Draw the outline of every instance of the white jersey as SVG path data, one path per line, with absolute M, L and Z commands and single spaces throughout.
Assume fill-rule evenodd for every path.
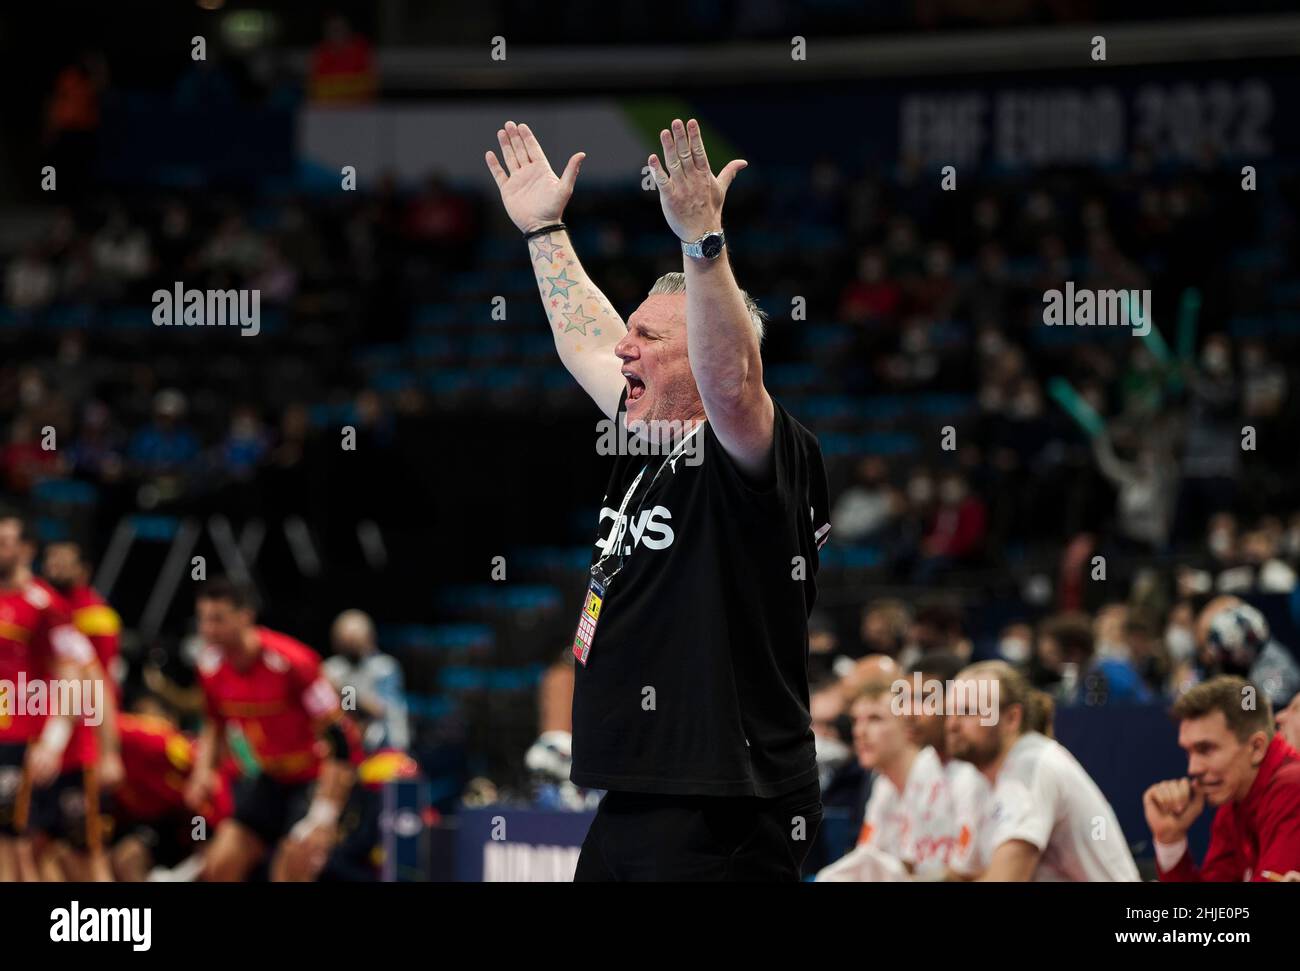
M 986 866 L 998 846 L 1014 838 L 1038 847 L 1042 854 L 1032 879 L 1039 881 L 1139 881 L 1138 872 L 1113 810 L 1100 790 L 1071 753 L 1057 742 L 1033 731 L 1022 736 L 1010 750 L 995 782 L 980 834 L 980 853 Z
M 918 831 L 923 811 L 930 799 L 934 787 L 943 785 L 943 767 L 932 747 L 925 747 L 914 757 L 902 792 L 883 774 L 876 774 L 866 807 L 863 827 L 858 840 L 858 846 L 868 845 L 891 856 L 911 862 L 918 841 L 924 834 Z
M 874 782 L 858 844 L 855 850 L 818 874 L 817 880 L 870 881 L 940 878 L 950 869 L 962 874 L 976 874 L 985 865 L 980 853 L 979 833 L 989 796 L 989 787 L 983 776 L 969 764 L 954 760 L 945 767 L 932 747 L 923 748 L 916 756 L 901 794 L 889 779 L 879 775 Z M 911 874 L 903 867 L 904 861 L 911 869 Z
M 991 793 L 987 780 L 972 764 L 953 758 L 944 767 L 947 803 L 945 808 L 949 815 L 945 830 L 950 834 L 946 854 L 946 868 L 962 875 L 976 875 L 986 867 L 988 861 L 982 857 L 980 834 Z

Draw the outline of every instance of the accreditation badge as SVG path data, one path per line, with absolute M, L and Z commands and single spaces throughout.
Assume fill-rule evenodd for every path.
M 593 577 L 590 581 L 578 622 L 573 645 L 573 653 L 576 660 L 584 666 L 586 666 L 605 594 L 605 587 Z

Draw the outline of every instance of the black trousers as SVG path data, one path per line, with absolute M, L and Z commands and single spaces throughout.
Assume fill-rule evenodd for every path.
M 816 836 L 823 817 L 819 782 L 814 779 L 810 785 L 776 798 L 659 795 L 609 791 L 602 800 L 581 848 L 574 881 L 669 881 L 798 882 L 801 878 L 801 867 Z

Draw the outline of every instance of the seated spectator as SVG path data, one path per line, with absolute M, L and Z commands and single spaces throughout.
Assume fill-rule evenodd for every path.
M 854 482 L 840 494 L 833 507 L 831 519 L 837 541 L 847 543 L 864 542 L 879 534 L 901 510 L 901 498 L 888 481 L 888 469 L 884 460 L 877 456 L 867 456 L 857 463 Z
M 902 649 L 911 623 L 910 611 L 902 601 L 894 599 L 880 599 L 869 602 L 864 608 L 861 616 L 860 633 L 861 647 L 856 656 L 860 657 L 877 654 L 895 658 Z
M 1093 626 L 1095 652 L 1098 657 L 1130 660 L 1131 656 L 1128 642 L 1124 634 L 1126 625 L 1129 619 L 1129 610 L 1127 604 L 1123 602 L 1105 603 L 1095 611 Z
M 22 311 L 38 309 L 49 303 L 57 293 L 57 278 L 53 265 L 43 256 L 40 245 L 31 243 L 23 253 L 10 261 L 5 271 L 4 302 L 15 310 Z
M 1112 807 L 1086 771 L 1064 747 L 1033 728 L 1046 726 L 1043 710 L 1036 710 L 1027 680 L 1003 661 L 977 663 L 961 672 L 953 687 L 959 698 L 967 699 L 964 712 L 950 714 L 946 724 L 949 754 L 973 764 L 993 786 L 988 810 L 980 828 L 980 854 L 987 864 L 980 881 L 1138 881 L 1138 872 Z M 997 718 L 990 719 L 970 699 L 992 699 Z
M 899 663 L 909 667 L 922 655 L 930 653 L 950 653 L 968 661 L 972 655 L 973 646 L 969 638 L 965 636 L 960 608 L 946 600 L 929 602 L 919 606 L 907 634 L 907 642 L 899 657 Z
M 186 410 L 186 399 L 180 392 L 172 389 L 164 389 L 155 396 L 153 421 L 136 432 L 130 440 L 127 454 L 129 462 L 140 472 L 147 475 L 173 475 L 186 472 L 199 455 L 199 441 L 190 429 L 182 423 Z
M 897 282 L 888 278 L 885 261 L 879 250 L 870 248 L 859 258 L 857 279 L 846 285 L 840 296 L 838 317 L 852 323 L 859 323 L 893 318 L 898 309 L 903 295 Z
M 1022 621 L 1016 621 L 1005 626 L 999 633 L 997 644 L 998 658 L 1018 668 L 1027 666 L 1032 655 L 1033 635 L 1032 625 Z
M 95 235 L 91 243 L 95 271 L 103 283 L 103 297 L 119 297 L 123 295 L 125 285 L 140 280 L 150 272 L 153 264 L 150 240 L 144 229 L 132 224 L 125 210 L 119 206 L 111 211 L 104 225 Z
M 1128 661 L 1118 657 L 1101 657 L 1096 652 L 1092 623 L 1084 613 L 1063 613 L 1050 618 L 1040 626 L 1037 649 L 1038 660 L 1044 670 L 1059 679 L 1055 688 L 1056 699 L 1064 706 L 1082 705 L 1090 707 L 1150 702 L 1151 696 L 1141 678 Z
M 120 436 L 108 406 L 101 401 L 95 400 L 87 403 L 84 409 L 78 435 L 70 449 L 69 460 L 73 474 L 99 482 L 113 482 L 122 476 L 125 465 L 120 444 Z
M 0 477 L 7 492 L 25 496 L 38 479 L 57 474 L 60 466 L 59 454 L 54 447 L 43 447 L 44 436 L 25 415 L 18 415 L 12 422 L 9 429 L 9 442 L 0 449 Z
M 816 682 L 833 676 L 834 668 L 837 662 L 846 661 L 851 664 L 851 659 L 844 658 L 838 651 L 839 639 L 835 626 L 825 612 L 814 608 L 808 619 L 809 635 L 809 682 Z
M 264 428 L 256 409 L 248 406 L 241 406 L 233 409 L 229 430 L 217 456 L 219 468 L 224 469 L 232 478 L 246 480 L 251 478 L 265 457 L 270 447 L 269 437 Z
M 1164 694 L 1171 674 L 1171 662 L 1158 633 L 1158 628 L 1143 614 L 1132 612 L 1127 617 L 1122 628 L 1128 662 L 1138 674 L 1152 697 L 1158 697 Z
M 1268 699 L 1257 696 L 1257 686 L 1240 677 L 1223 675 L 1188 690 L 1173 706 L 1172 713 L 1179 722 L 1179 744 L 1188 754 L 1187 777 L 1157 783 L 1144 792 L 1143 807 L 1154 838 L 1158 872 L 1161 881 L 1266 881 L 1280 879 L 1300 870 L 1300 755 L 1274 727 Z M 1188 851 L 1186 833 L 1208 804 L 1216 806 L 1209 847 L 1199 868 Z
M 969 561 L 982 552 L 987 528 L 987 509 L 982 499 L 970 492 L 966 478 L 961 473 L 946 473 L 941 479 L 938 491 L 939 502 L 921 541 L 922 561 L 920 570 L 921 576 L 930 576 L 935 570 Z
M 1284 705 L 1300 690 L 1300 666 L 1286 648 L 1271 637 L 1267 621 L 1259 610 L 1236 597 L 1227 596 L 1213 598 L 1203 609 L 1197 622 L 1197 635 L 1203 669 L 1208 676 L 1224 673 L 1246 677 L 1256 685 L 1274 707 Z
M 1198 680 L 1195 623 L 1197 611 L 1192 599 L 1183 599 L 1174 605 L 1167 615 L 1164 633 L 1164 648 L 1170 667 L 1165 693 L 1175 698 Z
M 1260 527 L 1241 534 L 1237 548 L 1239 564 L 1222 571 L 1215 580 L 1216 589 L 1224 594 L 1257 592 L 1262 593 L 1290 593 L 1296 586 L 1296 572 L 1280 555 L 1280 537 Z

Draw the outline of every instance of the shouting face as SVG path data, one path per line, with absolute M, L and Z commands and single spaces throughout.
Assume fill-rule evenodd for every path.
M 246 632 L 254 623 L 253 611 L 238 607 L 226 598 L 200 596 L 196 603 L 197 626 L 199 635 L 203 641 L 220 649 L 228 656 L 235 656 L 243 645 Z
M 686 313 L 686 297 L 684 293 L 650 295 L 629 318 L 627 335 L 613 348 L 622 363 L 621 372 L 627 384 L 626 422 L 685 421 L 703 417 L 703 408 L 687 354 Z

